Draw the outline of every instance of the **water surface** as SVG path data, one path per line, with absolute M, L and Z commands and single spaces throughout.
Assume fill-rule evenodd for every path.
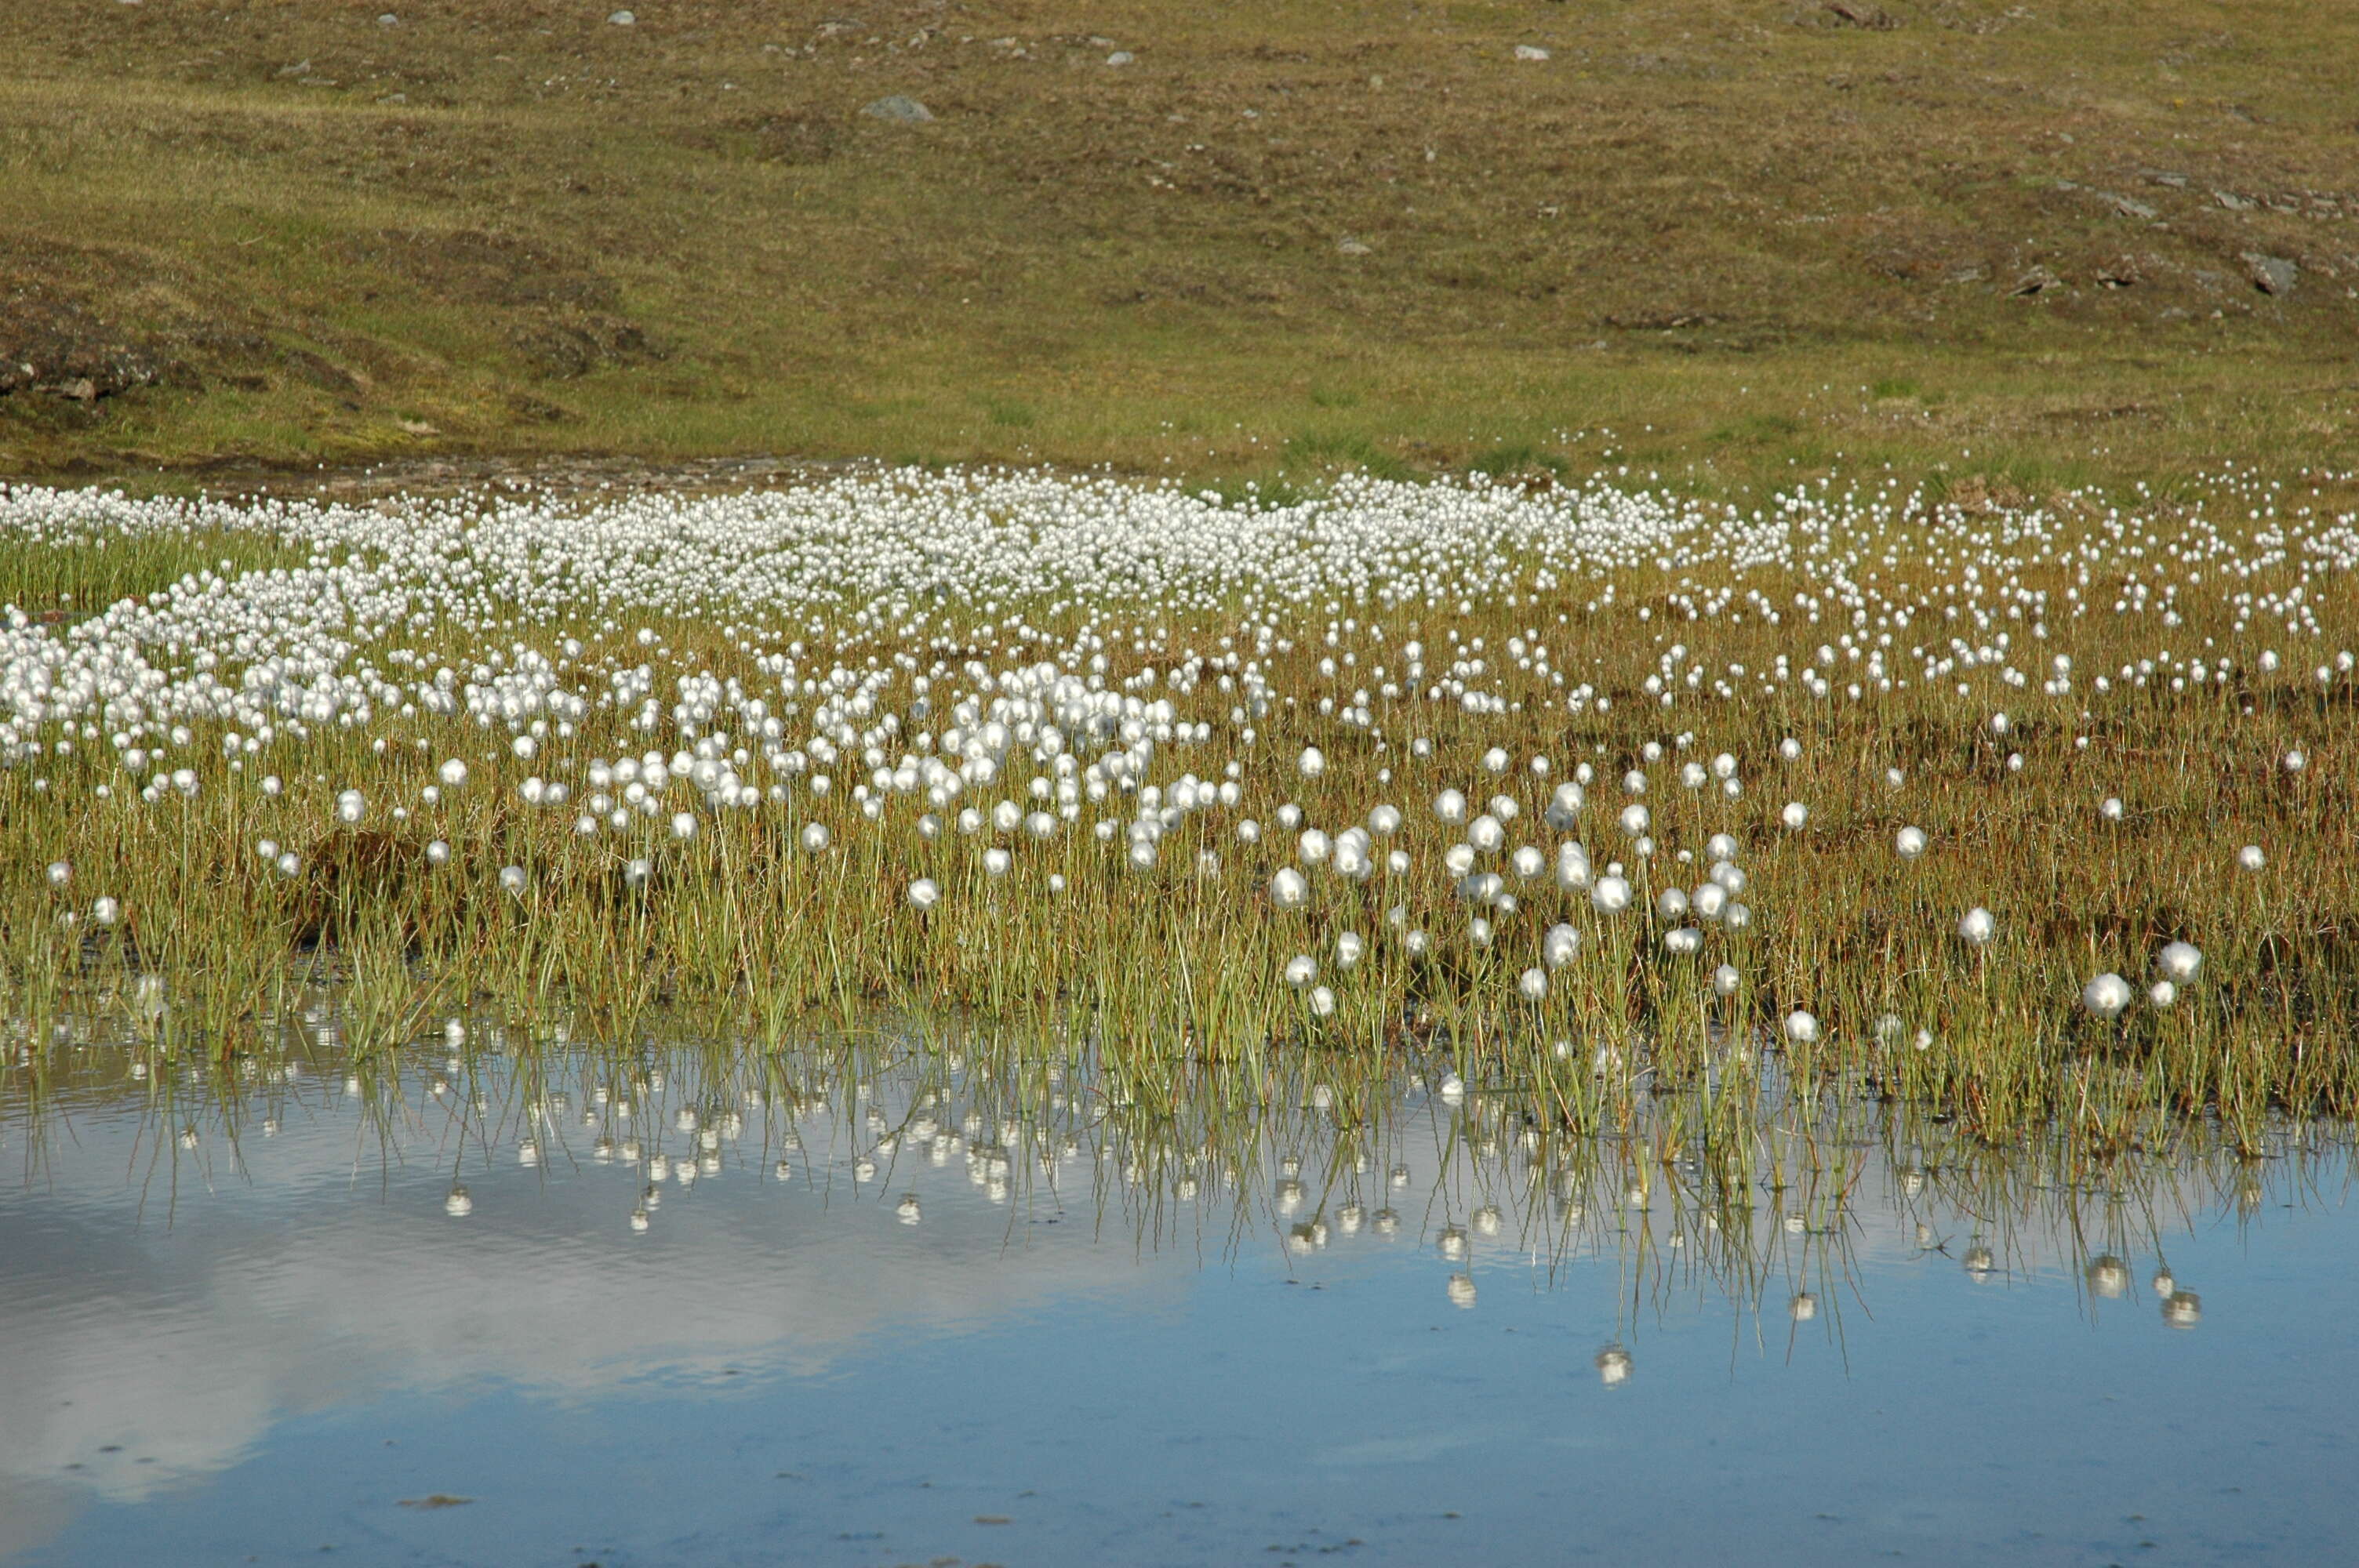
M 2059 1144 L 1993 1152 L 1853 1103 L 1766 1096 L 1734 1157 L 1717 1160 L 1671 1121 L 1579 1140 L 1527 1120 L 1510 1095 L 1447 1096 L 1409 1071 L 1356 1077 L 1332 1064 L 1151 1108 L 1088 1064 L 878 1040 L 791 1049 L 534 1044 L 484 1030 L 353 1067 L 321 1029 L 303 1047 L 208 1076 L 129 1048 L 79 1044 L 9 1068 L 0 1108 L 0 1559 L 11 1563 L 945 1563 L 1919 1559 L 2061 1563 L 2340 1561 L 2354 1550 L 2347 1411 L 2359 1390 L 2359 1249 L 2345 1146 L 2332 1130 L 2281 1128 L 2270 1159 L 2238 1163 L 2205 1142 L 2096 1162 Z

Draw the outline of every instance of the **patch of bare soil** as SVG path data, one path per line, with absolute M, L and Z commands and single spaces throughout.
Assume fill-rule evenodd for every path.
M 19 276 L 0 281 L 0 398 L 48 397 L 86 406 L 157 381 L 175 365 L 168 347 L 127 330 L 94 313 L 81 301 L 42 279 Z

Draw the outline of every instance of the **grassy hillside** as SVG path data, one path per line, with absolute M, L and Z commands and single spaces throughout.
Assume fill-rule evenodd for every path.
M 1735 488 L 1846 456 L 1999 487 L 2159 475 L 2221 456 L 2292 464 L 2347 456 L 2359 406 L 2359 8 L 2191 3 L 1721 0 L 1048 5 L 1008 0 L 701 4 L 602 0 L 5 1 L 0 68 L 0 473 L 194 471 L 238 461 L 311 467 L 451 454 L 608 453 L 658 462 L 731 453 L 1098 463 L 1213 478 L 1306 481 L 1337 467 L 1543 469 L 1610 460 Z M 893 93 L 926 105 L 922 124 L 861 113 Z

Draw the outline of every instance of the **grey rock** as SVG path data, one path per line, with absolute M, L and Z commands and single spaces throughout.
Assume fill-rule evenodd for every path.
M 2216 189 L 2212 193 L 2218 204 L 2223 209 L 2240 211 L 2252 210 L 2256 204 L 2254 200 L 2226 189 Z
M 2017 297 L 2029 297 L 2060 289 L 2063 281 L 2057 274 L 2043 265 L 2032 268 L 2020 276 L 2010 292 Z
M 621 9 L 611 13 L 607 19 L 610 25 L 619 27 L 632 27 L 636 25 L 636 19 L 635 13 L 627 9 Z
M 1134 63 L 1136 57 L 1130 50 L 1116 50 L 1106 56 L 1105 64 L 1111 67 L 1121 67 Z
M 1855 0 L 1838 0 L 1825 7 L 1836 26 L 1878 31 L 1894 29 L 1899 26 L 1899 20 L 1877 5 Z
M 1354 236 L 1347 234 L 1338 240 L 1335 247 L 1339 254 L 1349 256 L 1359 256 L 1372 254 L 1373 248 L 1365 243 Z
M 929 124 L 936 118 L 921 103 L 906 95 L 893 94 L 875 101 L 864 106 L 859 113 L 865 116 L 903 124 Z
M 2241 254 L 2240 259 L 2247 265 L 2249 277 L 2254 287 L 2264 294 L 2281 297 L 2292 291 L 2300 270 L 2293 260 L 2259 253 L 2247 252 Z

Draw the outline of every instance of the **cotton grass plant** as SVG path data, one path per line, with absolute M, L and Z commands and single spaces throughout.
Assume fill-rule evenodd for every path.
M 454 1002 L 566 1011 L 617 1040 L 687 1008 L 781 1039 L 810 1020 L 937 1011 L 1085 1032 L 1107 1066 L 1171 1098 L 1322 1059 L 1451 1072 L 1557 1129 L 1626 1133 L 1649 1098 L 1695 1089 L 1699 1124 L 1734 1133 L 1768 1060 L 1801 1089 L 1904 1102 L 2000 1140 L 2060 1122 L 2104 1149 L 2151 1146 L 2191 1116 L 2256 1149 L 2274 1111 L 2348 1115 L 2359 1102 L 2352 841 L 2355 529 L 2344 475 L 2272 480 L 2227 470 L 2183 503 L 2126 511 L 2082 495 L 2041 510 L 1969 513 L 1867 478 L 1742 509 L 1606 481 L 1560 490 L 1357 481 L 1290 508 L 1035 472 L 892 473 L 778 493 L 561 504 L 516 494 L 375 507 L 155 502 L 24 488 L 0 495 L 8 580 L 42 583 L 45 555 L 141 562 L 116 595 L 84 574 L 71 603 L 13 607 L 0 642 L 0 814 L 14 873 L 0 878 L 0 926 L 18 1067 L 34 1068 L 59 1017 L 89 1008 L 125 1019 L 158 1061 L 235 1060 L 295 989 L 332 981 L 354 1049 L 391 1049 Z M 221 555 L 158 587 L 154 566 L 191 540 Z M 2183 979 L 2160 957 L 2180 942 L 2202 956 Z

